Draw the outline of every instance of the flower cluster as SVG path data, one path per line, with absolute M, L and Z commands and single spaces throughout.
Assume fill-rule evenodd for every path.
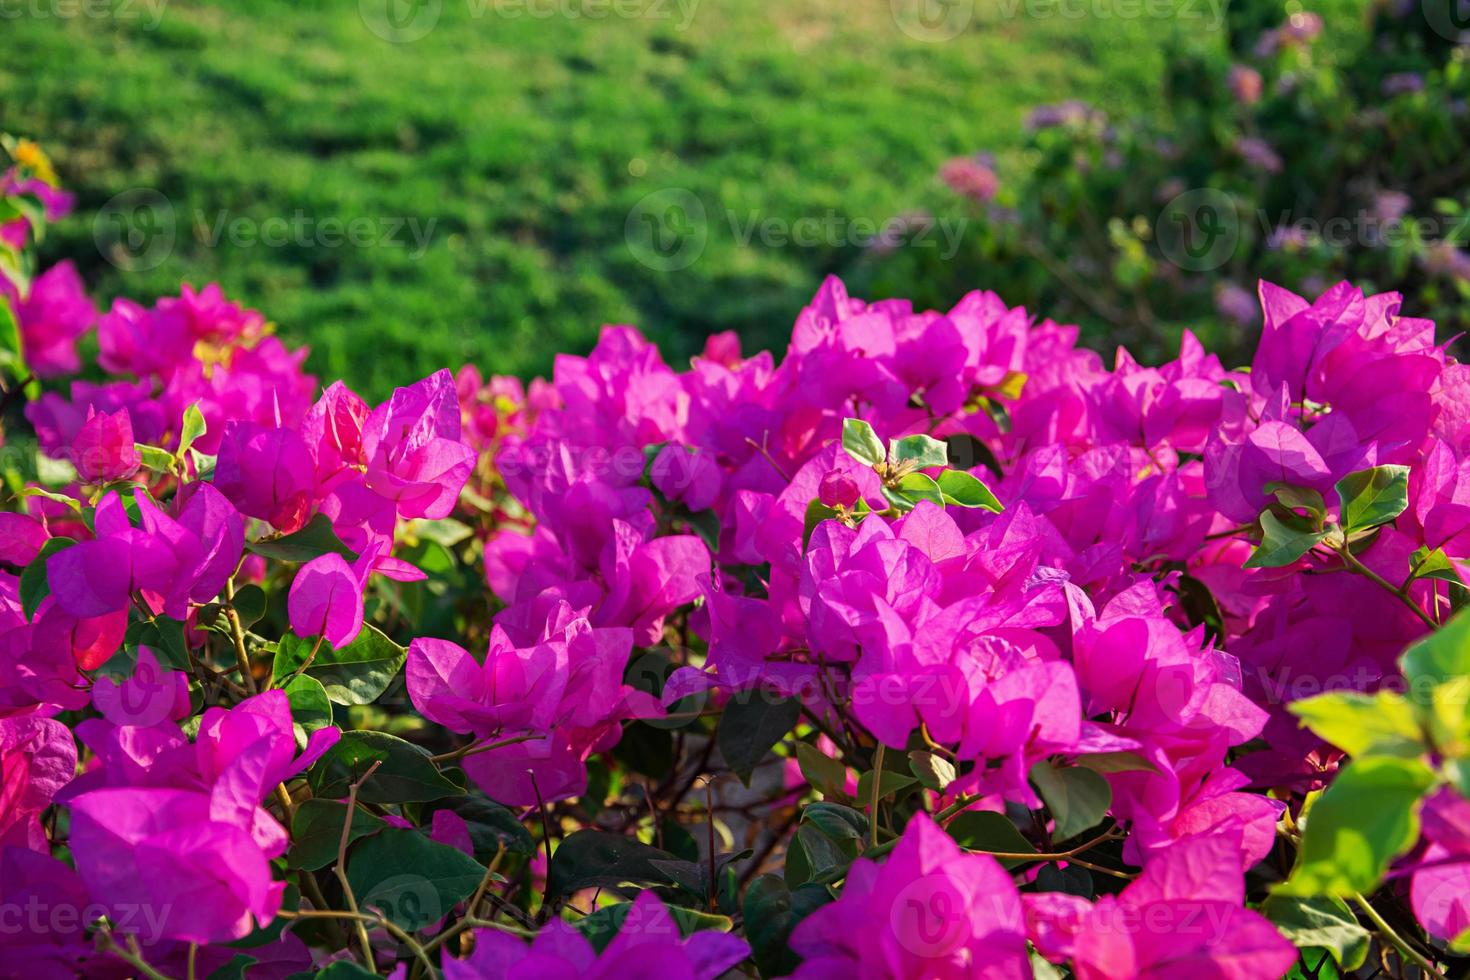
M 338 381 L 321 390 L 262 317 L 210 287 L 96 316 L 72 272 L 16 278 L 2 307 L 17 325 L 7 423 L 32 427 L 38 448 L 0 523 L 0 958 L 53 974 L 197 976 L 230 965 L 253 976 L 397 969 L 407 976 L 787 976 L 1262 976 L 1360 966 L 1370 949 L 1432 973 L 1470 946 L 1470 620 L 1453 616 L 1470 594 L 1470 375 L 1397 300 L 1340 284 L 1311 300 L 1262 283 L 1265 327 L 1249 369 L 1229 370 L 1186 331 L 1174 359 L 1150 368 L 1120 349 L 1109 365 L 1064 327 L 976 291 L 945 313 L 855 299 L 833 278 L 798 316 L 785 356 L 745 355 L 734 335 L 716 335 L 682 372 L 631 327 L 609 327 L 588 356 L 559 356 L 552 378 L 531 383 L 442 370 L 374 404 Z M 43 209 L 30 207 L 2 230 L 18 252 Z M 103 382 L 70 379 L 95 341 Z M 31 164 L 7 177 L 13 195 L 40 179 Z

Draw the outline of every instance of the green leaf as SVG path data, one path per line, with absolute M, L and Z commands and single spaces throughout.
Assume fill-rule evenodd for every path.
M 1022 835 L 1011 820 L 1003 814 L 995 811 L 966 810 L 954 817 L 946 827 L 947 832 L 963 847 L 969 850 L 996 853 L 1037 853 L 1037 849 Z M 1008 868 L 1024 863 L 1013 859 L 1005 859 L 1000 862 Z
M 291 845 L 286 857 L 286 867 L 293 869 L 316 870 L 328 866 L 336 860 L 346 816 L 346 804 L 338 801 L 323 799 L 309 799 L 298 805 L 291 823 Z M 384 821 L 359 807 L 354 810 L 348 841 L 354 841 L 383 830 L 387 825 Z
M 1323 739 L 1355 757 L 1373 752 L 1413 757 L 1426 750 L 1413 706 L 1399 694 L 1389 691 L 1380 691 L 1371 695 L 1352 692 L 1332 692 L 1292 702 L 1287 709 L 1302 720 L 1302 724 Z
M 810 537 L 820 523 L 826 520 L 833 519 L 838 515 L 836 510 L 821 503 L 819 499 L 813 498 L 809 503 L 805 512 L 802 543 L 804 553 L 809 543 Z
M 239 588 L 230 602 L 241 622 L 242 628 L 247 629 L 263 618 L 267 610 L 267 598 L 263 588 L 254 584 L 248 584 Z
M 22 571 L 19 582 L 19 593 L 23 611 L 27 619 L 33 619 L 38 606 L 51 592 L 47 569 L 48 559 L 53 555 L 75 544 L 74 540 L 68 537 L 53 537 L 46 541 L 37 555 Z
M 10 365 L 13 374 L 18 378 L 23 377 L 29 373 L 24 363 L 22 342 L 19 321 L 11 306 L 10 300 L 4 295 L 0 293 L 0 365 Z
M 621 929 L 632 907 L 632 902 L 621 902 L 601 908 L 590 914 L 577 919 L 573 927 L 588 939 L 599 955 L 616 936 Z M 665 902 L 665 909 L 680 931 L 680 936 L 686 938 L 698 931 L 710 931 L 729 932 L 734 924 L 729 917 L 691 909 Z
M 1091 769 L 1079 767 L 1055 768 L 1042 760 L 1031 767 L 1030 778 L 1048 807 L 1055 822 L 1054 839 L 1060 841 L 1068 840 L 1100 823 L 1106 815 L 1112 801 L 1111 787 L 1103 777 Z
M 799 741 L 796 745 L 796 754 L 801 773 L 811 786 L 826 796 L 846 799 L 847 766 L 824 753 L 814 745 Z
M 1265 484 L 1265 491 L 1273 494 L 1282 505 L 1293 511 L 1307 510 L 1312 520 L 1314 528 L 1322 529 L 1326 515 L 1326 505 L 1321 493 L 1313 489 L 1300 487 L 1278 482 Z
M 843 421 L 842 438 L 842 448 L 854 459 L 871 467 L 884 462 L 885 454 L 883 444 L 870 424 L 857 418 L 848 418 Z
M 886 799 L 917 784 L 919 780 L 909 774 L 890 770 L 885 768 L 878 786 L 880 799 Z M 866 805 L 872 798 L 872 771 L 862 772 L 859 777 L 857 791 L 857 800 Z
M 1299 948 L 1320 948 L 1329 951 L 1338 965 L 1347 970 L 1355 970 L 1363 964 L 1369 950 L 1370 935 L 1343 900 L 1335 897 L 1304 898 L 1276 893 L 1267 898 L 1260 909 L 1283 935 Z
M 425 802 L 463 793 L 464 789 L 441 774 L 426 750 L 387 733 L 372 731 L 349 731 L 309 770 L 308 779 L 314 796 L 335 799 L 346 798 L 352 784 L 362 777 L 374 762 L 382 763 L 360 789 L 358 799 L 367 803 Z
M 1267 509 L 1261 513 L 1260 518 L 1263 534 L 1263 540 L 1244 564 L 1245 568 L 1267 567 L 1271 568 L 1289 565 L 1301 558 L 1304 554 L 1327 537 L 1328 531 L 1309 532 L 1301 531 L 1286 524 Z
M 948 463 L 948 449 L 945 442 L 924 434 L 918 434 L 891 441 L 889 452 L 891 460 L 895 463 L 910 462 L 919 469 L 926 469 L 934 467 L 945 467 Z
M 563 839 L 552 854 L 547 873 L 547 891 L 550 898 L 560 898 L 587 887 L 616 888 L 624 883 L 665 884 L 672 881 L 664 868 L 671 865 L 687 865 L 668 852 L 620 834 L 587 829 L 578 831 Z
M 293 720 L 306 734 L 333 724 L 332 707 L 325 690 L 319 681 L 308 675 L 301 675 L 294 678 L 282 688 L 287 695 Z
M 464 796 L 447 798 L 431 805 L 430 812 L 448 808 L 459 815 L 466 823 L 476 855 L 491 859 L 503 843 L 507 852 L 528 855 L 534 852 L 535 843 L 527 830 L 509 809 L 476 791 Z
M 792 878 L 792 864 L 788 859 L 787 873 L 788 883 L 802 884 L 809 882 L 820 884 L 830 884 L 840 880 L 845 876 L 856 854 L 856 848 L 851 842 L 845 847 L 816 826 L 804 823 L 799 826 L 791 844 L 791 849 L 799 851 L 803 858 L 797 862 L 797 869 L 800 873 L 800 881 Z
M 939 755 L 926 751 L 915 750 L 908 753 L 910 770 L 925 788 L 933 790 L 941 790 L 956 778 L 957 772 L 953 763 Z
M 910 509 L 922 500 L 927 500 L 941 507 L 945 506 L 943 496 L 937 481 L 922 472 L 911 472 L 900 477 L 897 482 L 896 494 Z
M 807 806 L 802 810 L 801 821 L 813 824 L 834 840 L 861 840 L 868 834 L 869 822 L 865 814 L 851 807 L 829 802 L 818 802 Z
M 734 695 L 725 707 L 717 732 L 717 745 L 727 764 L 748 786 L 754 769 L 792 728 L 799 717 L 800 705 L 797 700 L 778 696 L 762 688 Z
M 470 896 L 483 878 L 486 870 L 472 858 L 453 847 L 438 843 L 416 830 L 389 826 L 355 845 L 349 857 L 347 877 L 360 908 L 378 910 L 405 931 L 416 931 L 437 921 L 451 911 L 455 904 Z
M 1465 585 L 1460 576 L 1458 566 L 1440 549 L 1431 550 L 1426 547 L 1421 547 L 1412 554 L 1410 561 L 1410 570 L 1414 579 L 1430 578 L 1448 582 L 1458 585 Z
M 1409 467 L 1400 465 L 1384 465 L 1350 474 L 1336 484 L 1335 489 L 1340 502 L 1339 522 L 1347 533 L 1382 525 L 1393 520 L 1407 508 Z
M 1408 684 L 1408 696 L 1417 704 L 1428 706 L 1433 702 L 1433 690 L 1442 684 L 1470 673 L 1470 609 L 1457 614 L 1443 627 L 1410 646 L 1400 659 L 1400 666 Z
M 336 553 L 353 562 L 359 557 L 339 539 L 333 528 L 330 519 L 322 514 L 316 514 L 302 529 L 284 536 L 246 543 L 246 549 L 265 558 L 282 561 L 301 563 L 328 553 Z
M 390 686 L 404 666 L 408 652 L 371 625 L 366 625 L 353 641 L 341 649 L 333 649 L 324 642 L 304 673 L 320 681 L 332 703 L 346 705 L 363 705 L 372 703 Z M 272 684 L 279 684 L 298 670 L 309 656 L 316 639 L 286 634 L 280 641 L 272 668 Z
M 165 474 L 172 472 L 176 462 L 174 455 L 168 451 L 159 447 L 141 443 L 135 443 L 135 449 L 139 455 L 143 467 L 153 472 Z
M 1087 753 L 1076 756 L 1074 761 L 1078 765 L 1102 774 L 1141 771 L 1156 771 L 1155 765 L 1145 758 L 1133 752 L 1125 751 L 1102 753 Z
M 140 645 L 147 646 L 157 654 L 161 665 L 184 671 L 190 671 L 190 664 L 184 623 L 166 616 L 158 616 L 151 620 L 136 620 L 128 624 L 124 637 L 125 648 L 133 651 Z
M 998 513 L 1003 510 L 1003 506 L 988 487 L 980 480 L 969 473 L 961 470 L 945 469 L 937 479 L 937 484 L 942 494 L 945 503 L 963 507 L 985 509 Z
M 1280 894 L 1299 896 L 1332 895 L 1342 897 L 1376 890 L 1390 862 L 1413 845 L 1419 838 L 1419 812 L 1423 795 L 1436 783 L 1434 773 L 1419 760 L 1380 756 L 1369 756 L 1357 759 L 1338 771 L 1335 779 L 1309 811 L 1298 864 L 1289 880 L 1275 889 Z
M 773 875 L 760 875 L 752 881 L 746 892 L 743 904 L 743 918 L 746 937 L 751 946 L 756 966 L 763 978 L 786 976 L 794 972 L 800 964 L 800 958 L 789 948 L 789 938 L 796 925 L 817 909 L 831 901 L 831 895 L 825 887 L 818 885 L 803 885 L 792 891 L 781 877 Z
M 207 430 L 207 424 L 198 403 L 196 402 L 187 407 L 183 415 L 177 454 L 181 459 L 197 439 L 203 436 Z

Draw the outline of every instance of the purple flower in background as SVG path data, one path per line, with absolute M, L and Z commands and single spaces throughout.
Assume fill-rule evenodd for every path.
M 1388 75 L 1382 80 L 1381 87 L 1383 94 L 1390 97 L 1399 95 L 1416 93 L 1422 91 L 1425 86 L 1425 81 L 1422 75 L 1416 72 L 1401 72 Z
M 1231 66 L 1228 75 L 1228 84 L 1233 96 L 1240 104 L 1249 106 L 1259 102 L 1263 92 L 1263 80 L 1261 74 L 1255 69 L 1248 66 L 1236 64 Z
M 1282 161 L 1271 146 L 1265 140 L 1255 137 L 1240 137 L 1235 144 L 1236 151 L 1248 167 L 1269 174 L 1279 173 L 1282 169 Z
M 941 166 L 939 173 L 940 179 L 954 192 L 963 197 L 982 203 L 992 200 L 998 190 L 999 180 L 990 161 L 979 157 L 963 157 L 950 160 Z

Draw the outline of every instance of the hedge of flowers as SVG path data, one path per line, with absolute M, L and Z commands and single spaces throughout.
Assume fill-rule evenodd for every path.
M 1156 368 L 1077 347 L 1077 332 L 974 291 L 945 314 L 857 300 L 830 279 L 797 318 L 786 356 L 744 355 L 734 335 L 713 336 L 687 370 L 674 371 L 632 327 L 609 327 L 588 357 L 561 355 L 549 382 L 436 372 L 373 406 L 338 381 L 321 389 L 262 316 L 206 286 L 144 306 L 120 298 L 100 316 L 68 265 L 33 274 L 33 242 L 68 205 L 35 146 L 14 143 L 3 192 L 8 509 L 0 530 L 0 974 L 34 977 L 618 977 L 1251 977 L 1348 975 L 1372 962 L 1391 975 L 1449 976 L 1470 946 L 1470 618 L 1461 614 L 1470 550 L 1470 374 L 1393 295 L 1367 295 L 1345 282 L 1310 300 L 1263 282 L 1264 329 L 1249 369 L 1228 370 L 1186 333 L 1176 358 Z

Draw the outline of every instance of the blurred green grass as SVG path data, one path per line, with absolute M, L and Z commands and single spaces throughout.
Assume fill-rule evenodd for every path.
M 6 21 L 0 47 L 0 129 L 42 139 L 79 202 L 78 215 L 56 227 L 43 255 L 74 258 L 101 301 L 121 294 L 144 300 L 211 280 L 268 315 L 290 342 L 311 344 L 310 368 L 327 377 L 342 377 L 376 395 L 429 369 L 472 361 L 488 372 L 545 373 L 556 351 L 586 351 L 603 322 L 635 323 L 679 359 L 697 350 L 708 331 L 738 329 L 750 348 L 782 343 L 796 311 L 827 272 L 858 275 L 870 257 L 842 231 L 857 219 L 876 225 L 935 196 L 938 163 L 978 149 L 1014 151 L 1025 114 L 1037 104 L 1078 97 L 1118 114 L 1148 111 L 1166 37 L 1209 30 L 1212 9 L 1200 0 L 1183 0 L 1187 16 L 1108 17 L 1109 0 L 1074 3 L 1070 17 L 1038 2 L 983 0 L 964 34 L 939 44 L 900 31 L 888 0 L 630 0 L 645 16 L 531 17 L 520 0 L 441 0 L 435 29 L 413 43 L 387 43 L 366 27 L 362 11 L 384 0 L 225 0 L 212 4 L 134 0 L 131 18 L 25 15 Z M 156 189 L 174 208 L 178 241 L 156 269 L 125 271 L 106 262 L 93 239 L 93 213 L 129 187 Z M 708 221 L 703 250 L 687 268 L 650 269 L 624 235 L 632 209 L 652 191 L 684 189 L 703 205 Z M 298 217 L 309 232 L 358 218 L 381 234 L 410 219 L 433 232 L 421 255 L 404 228 L 395 244 L 328 246 L 307 237 L 281 246 L 210 239 L 221 223 Z M 739 239 L 750 220 L 805 218 L 836 228 L 815 245 Z M 610 0 L 540 0 L 536 10 L 613 10 Z

